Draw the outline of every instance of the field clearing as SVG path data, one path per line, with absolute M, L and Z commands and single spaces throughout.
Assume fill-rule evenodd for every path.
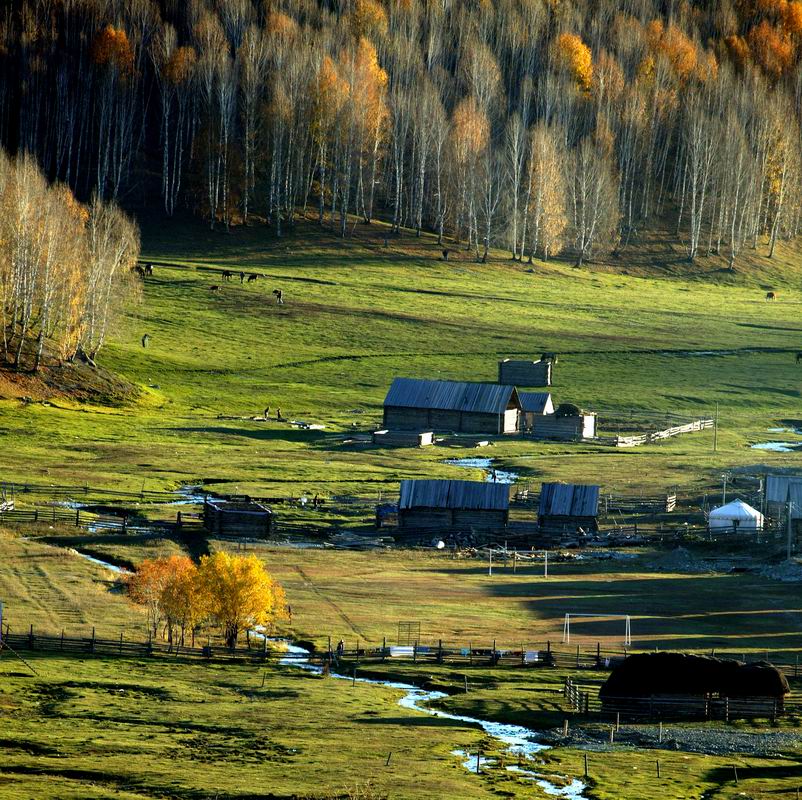
M 342 442 L 349 432 L 377 427 L 386 388 L 395 375 L 494 381 L 499 357 L 560 353 L 552 396 L 600 411 L 601 433 L 607 409 L 711 415 L 719 402 L 721 426 L 718 452 L 713 454 L 711 432 L 690 435 L 624 453 L 592 444 L 568 445 L 502 439 L 490 451 L 499 464 L 520 473 L 522 480 L 564 479 L 602 482 L 606 490 L 661 490 L 676 486 L 693 490 L 716 480 L 723 469 L 738 468 L 751 472 L 797 464 L 798 454 L 749 450 L 749 445 L 779 438 L 802 443 L 795 433 L 769 434 L 770 427 L 793 427 L 800 418 L 800 371 L 793 358 L 802 345 L 801 296 L 795 276 L 796 252 L 782 250 L 775 264 L 756 257 L 735 275 L 714 270 L 704 258 L 693 273 L 679 263 L 647 264 L 649 251 L 630 251 L 614 273 L 610 264 L 576 269 L 559 262 L 520 266 L 499 255 L 489 264 L 476 264 L 457 251 L 454 262 L 442 263 L 434 239 L 406 237 L 381 247 L 381 226 L 344 243 L 306 223 L 279 242 L 261 227 L 212 234 L 196 222 L 165 229 L 143 225 L 143 257 L 170 263 L 144 282 L 144 302 L 131 310 L 100 361 L 143 389 L 139 402 L 123 407 L 98 407 L 55 397 L 49 404 L 0 401 L 0 430 L 4 443 L 4 479 L 120 487 L 128 490 L 173 488 L 205 479 L 221 490 L 265 495 L 363 493 L 395 488 L 402 477 L 470 477 L 470 472 L 440 463 L 460 449 L 431 448 L 423 451 L 357 447 Z M 297 430 L 284 423 L 251 421 L 268 405 L 286 417 L 325 425 L 325 430 Z M 226 283 L 219 295 L 208 292 L 223 268 L 260 274 L 253 284 Z M 286 305 L 277 307 L 270 292 L 277 285 L 285 291 Z M 765 287 L 778 288 L 779 302 L 765 302 Z M 152 337 L 147 350 L 139 342 L 146 331 Z

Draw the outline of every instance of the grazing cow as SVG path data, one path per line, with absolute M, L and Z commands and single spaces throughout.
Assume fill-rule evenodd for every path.
M 272 293 L 276 298 L 276 303 L 280 305 L 284 305 L 283 296 L 283 291 L 279 289 L 275 289 Z
M 773 291 L 768 291 L 766 295 L 766 301 L 773 301 L 777 299 L 777 293 Z
M 230 281 L 233 276 L 232 272 L 228 270 L 224 270 L 223 272 L 222 270 L 222 277 L 223 281 Z
M 208 288 L 212 292 L 219 292 L 221 289 L 220 285 L 213 285 Z
M 240 279 L 240 283 L 243 284 L 245 279 L 245 273 L 242 271 L 240 271 L 239 275 Z
M 140 277 L 144 278 L 146 273 L 145 272 L 144 268 L 139 265 L 135 265 L 132 269 L 131 271 L 138 275 Z
M 144 268 L 144 274 L 148 276 L 153 276 L 153 266 L 151 263 L 147 263 Z
M 250 274 L 247 279 L 247 283 L 254 282 L 258 279 L 258 275 L 256 274 Z
M 548 352 L 541 355 L 541 361 L 548 361 L 555 365 L 558 361 L 558 356 L 556 353 Z
M 143 348 L 147 348 L 149 344 L 150 339 L 150 335 L 146 333 L 142 336 L 141 343 Z

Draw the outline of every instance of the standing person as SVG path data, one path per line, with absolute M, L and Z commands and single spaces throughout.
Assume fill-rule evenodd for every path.
M 263 415 L 265 420 L 268 420 L 270 412 L 270 406 L 266 406 L 264 410 Z
M 341 638 L 336 648 L 337 658 L 338 662 L 341 659 L 344 653 L 344 642 Z
M 242 271 L 238 274 L 240 274 L 240 280 L 241 284 L 243 284 L 245 279 L 245 275 L 244 271 Z
M 278 407 L 276 413 L 276 418 L 279 422 L 280 421 L 282 420 L 282 416 L 280 407 Z

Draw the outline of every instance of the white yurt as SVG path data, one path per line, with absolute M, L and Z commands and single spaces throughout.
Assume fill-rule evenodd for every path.
M 764 525 L 764 516 L 758 510 L 739 499 L 737 499 L 711 511 L 709 515 L 709 526 L 710 530 L 725 529 L 746 533 L 762 530 Z

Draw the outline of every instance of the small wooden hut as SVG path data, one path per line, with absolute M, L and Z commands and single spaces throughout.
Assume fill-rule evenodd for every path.
M 496 529 L 506 527 L 509 516 L 509 485 L 492 483 L 455 480 L 403 480 L 401 486 L 398 513 L 398 525 L 402 528 L 461 529 Z
M 596 438 L 596 415 L 585 412 L 572 404 L 564 403 L 557 407 L 553 414 L 543 415 L 535 415 L 532 419 L 532 435 L 538 439 L 547 439 L 565 441 L 578 441 Z
M 488 434 L 505 434 L 518 432 L 521 405 L 515 386 L 464 382 L 395 378 L 384 401 L 383 426 L 388 429 L 423 431 L 447 431 Z
M 538 516 L 538 525 L 543 530 L 554 530 L 575 531 L 581 529 L 585 531 L 598 531 L 598 513 L 600 490 L 599 485 L 581 485 L 557 483 L 543 483 L 541 487 Z
M 518 394 L 522 408 L 520 430 L 531 431 L 534 429 L 536 417 L 552 416 L 554 413 L 554 407 L 550 393 L 545 392 L 531 392 L 519 391 Z
M 252 500 L 233 500 L 211 499 L 207 498 L 204 503 L 203 518 L 203 526 L 210 534 L 246 538 L 268 538 L 272 530 L 272 512 L 270 508 Z
M 536 361 L 509 359 L 509 358 L 498 362 L 498 383 L 510 385 L 533 387 L 552 386 L 552 360 L 540 360 Z
M 783 712 L 785 698 L 790 692 L 789 684 L 781 671 L 767 662 L 746 663 L 735 660 L 672 652 L 639 653 L 628 657 L 614 669 L 598 692 L 604 711 L 634 714 L 646 714 L 653 717 L 691 717 L 727 719 L 737 717 L 774 717 Z

